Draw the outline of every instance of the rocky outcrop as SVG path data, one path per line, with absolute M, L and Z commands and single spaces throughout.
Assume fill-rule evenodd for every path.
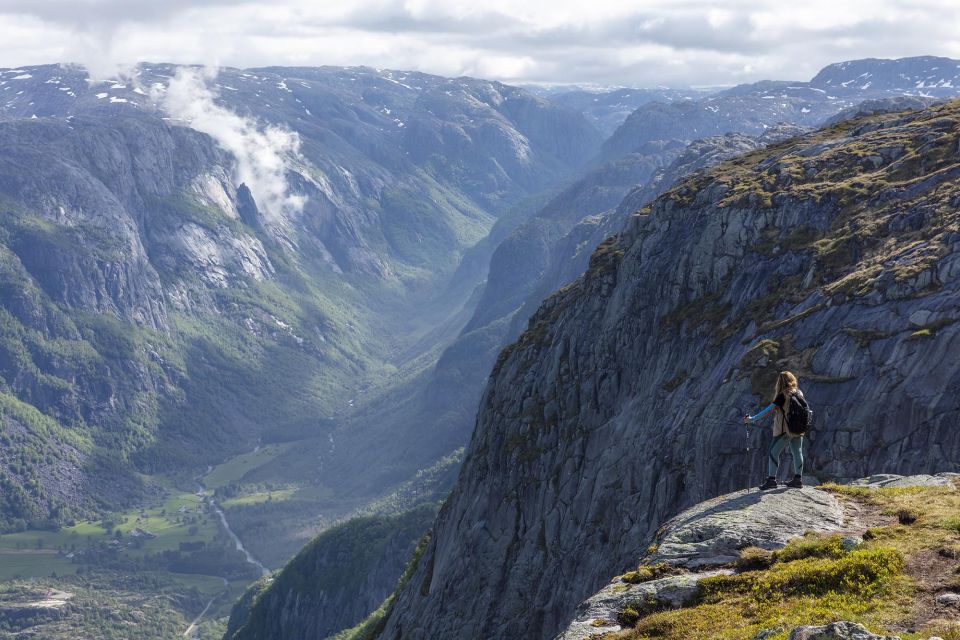
M 702 592 L 699 584 L 704 579 L 757 568 L 744 569 L 741 558 L 744 549 L 776 551 L 801 538 L 816 539 L 818 534 L 842 533 L 840 540 L 846 553 L 861 547 L 864 539 L 852 533 L 863 529 L 859 507 L 837 498 L 835 494 L 815 488 L 773 490 L 765 492 L 754 489 L 736 492 L 705 501 L 686 510 L 660 527 L 638 569 L 615 578 L 605 587 L 579 605 L 570 624 L 554 640 L 585 640 L 620 631 L 640 617 L 659 611 L 697 605 Z M 875 489 L 915 487 L 920 488 L 955 488 L 957 474 L 945 473 L 934 475 L 876 475 L 850 482 L 848 486 Z M 790 638 L 879 638 L 857 623 L 843 622 L 819 627 L 807 626 L 794 629 Z M 952 606 L 956 594 L 945 593 L 937 597 L 937 604 Z M 761 631 L 754 640 L 762 640 L 781 631 L 783 627 Z M 627 611 L 633 619 L 624 619 Z
M 777 371 L 795 370 L 819 417 L 807 447 L 808 469 L 820 478 L 855 478 L 880 469 L 898 473 L 951 469 L 960 463 L 960 437 L 953 426 L 958 406 L 960 238 L 955 232 L 960 114 L 955 104 L 910 114 L 877 116 L 794 139 L 722 164 L 680 184 L 631 217 L 624 231 L 596 249 L 585 277 L 545 301 L 519 340 L 501 354 L 483 397 L 477 425 L 458 483 L 440 514 L 424 558 L 387 622 L 384 638 L 469 637 L 550 638 L 563 627 L 577 604 L 641 555 L 658 524 L 685 507 L 750 482 L 763 473 L 765 438 L 755 438 L 748 449 L 737 418 L 768 395 Z
M 630 608 L 649 609 L 654 610 L 661 608 L 678 608 L 691 601 L 697 594 L 699 581 L 704 578 L 731 573 L 728 569 L 692 573 L 686 573 L 635 584 L 626 583 L 619 578 L 577 607 L 574 619 L 567 628 L 557 636 L 556 640 L 588 640 L 598 635 L 620 631 L 622 627 L 618 620 L 624 610 Z
M 740 491 L 703 502 L 683 512 L 662 526 L 653 540 L 649 551 L 640 561 L 643 567 L 668 567 L 680 574 L 638 582 L 629 574 L 615 578 L 611 583 L 579 605 L 569 626 L 555 640 L 588 640 L 593 634 L 620 631 L 619 615 L 629 606 L 639 611 L 681 607 L 692 600 L 698 592 L 698 582 L 704 578 L 732 572 L 718 567 L 734 563 L 743 548 L 756 547 L 771 550 L 781 548 L 790 540 L 811 531 L 820 532 L 840 531 L 849 526 L 842 503 L 829 493 L 806 487 L 799 490 L 779 490 L 766 493 L 755 489 Z
M 803 535 L 807 531 L 823 532 L 840 530 L 844 524 L 844 511 L 840 502 L 829 494 L 812 487 L 796 490 L 779 490 L 767 493 L 752 489 L 705 501 L 670 520 L 662 527 L 654 542 L 656 549 L 648 558 L 649 563 L 661 563 L 692 569 L 729 563 L 737 559 L 740 550 L 749 546 L 771 549 L 783 547 L 790 539 Z
M 877 474 L 850 482 L 851 486 L 860 486 L 868 488 L 898 488 L 921 487 L 949 487 L 954 486 L 954 481 L 960 474 L 949 472 L 945 472 L 932 475 L 923 474 L 906 476 L 894 474 Z

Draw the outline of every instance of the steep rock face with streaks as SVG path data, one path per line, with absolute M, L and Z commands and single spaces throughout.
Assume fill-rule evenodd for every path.
M 642 553 L 656 526 L 681 508 L 752 482 L 762 473 L 765 454 L 756 447 L 744 452 L 742 430 L 727 425 L 768 395 L 777 370 L 795 370 L 818 415 L 808 448 L 808 471 L 824 479 L 861 477 L 872 471 L 927 472 L 955 468 L 960 460 L 960 436 L 954 427 L 960 410 L 960 219 L 960 105 L 953 103 L 913 113 L 881 115 L 850 121 L 722 163 L 674 187 L 631 217 L 623 231 L 596 248 L 585 276 L 545 301 L 516 343 L 502 351 L 483 396 L 477 425 L 456 487 L 438 517 L 434 535 L 414 575 L 390 615 L 382 638 L 474 637 L 551 638 L 570 620 L 575 606 Z

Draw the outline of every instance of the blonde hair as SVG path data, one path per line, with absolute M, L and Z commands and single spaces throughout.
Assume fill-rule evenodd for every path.
M 778 374 L 774 392 L 774 399 L 782 393 L 786 399 L 789 395 L 789 393 L 798 389 L 798 382 L 796 376 L 792 373 L 788 371 L 783 371 Z

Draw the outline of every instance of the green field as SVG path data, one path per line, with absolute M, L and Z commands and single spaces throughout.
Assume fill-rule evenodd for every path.
M 289 442 L 278 444 L 272 444 L 261 447 L 257 451 L 239 455 L 213 468 L 204 478 L 204 483 L 206 487 L 213 489 L 238 482 L 249 472 L 271 461 L 291 448 L 295 443 Z
M 177 550 L 182 542 L 210 541 L 220 530 L 217 516 L 202 506 L 202 497 L 184 492 L 174 492 L 154 507 L 123 513 L 109 519 L 113 525 L 111 532 L 104 528 L 105 522 L 83 522 L 55 531 L 28 531 L 0 535 L 0 580 L 49 576 L 53 573 L 75 573 L 78 567 L 69 556 L 99 544 L 109 543 L 131 557 L 136 557 L 167 550 Z M 152 538 L 139 532 L 146 532 L 156 537 Z
M 48 577 L 54 574 L 59 575 L 74 573 L 77 567 L 70 560 L 58 555 L 56 551 L 40 550 L 31 550 L 11 551 L 0 549 L 0 581 L 5 581 L 20 577 L 28 578 L 43 577 Z
M 220 503 L 223 508 L 227 508 L 273 501 L 283 501 L 292 499 L 298 491 L 292 488 L 282 490 L 257 492 L 225 500 Z

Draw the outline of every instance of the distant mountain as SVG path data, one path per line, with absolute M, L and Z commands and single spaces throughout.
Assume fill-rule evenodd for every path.
M 639 108 L 604 143 L 600 158 L 609 159 L 619 157 L 650 141 L 679 137 L 703 137 L 735 131 L 757 135 L 773 124 L 783 121 L 813 127 L 839 111 L 852 107 L 865 100 L 895 96 L 944 97 L 960 95 L 960 82 L 954 82 L 960 62 L 944 58 L 917 57 L 894 60 L 867 59 L 834 64 L 825 68 L 808 82 L 765 81 L 734 87 L 701 99 L 666 103 L 650 103 Z
M 702 98 L 712 90 L 676 89 L 666 87 L 650 88 L 619 88 L 601 89 L 574 87 L 540 87 L 528 85 L 524 87 L 536 94 L 581 113 L 600 131 L 606 136 L 611 135 L 634 110 L 645 104 L 652 102 L 671 102 L 681 100 Z
M 875 115 L 913 109 L 923 109 L 943 100 L 938 98 L 907 96 L 895 96 L 886 98 L 879 98 L 866 100 L 843 110 L 825 120 L 825 124 L 831 124 L 845 120 L 857 118 L 869 115 Z
M 943 57 L 920 56 L 892 60 L 871 58 L 831 64 L 824 68 L 811 80 L 810 85 L 836 96 L 855 95 L 861 97 L 883 97 L 887 95 L 911 95 L 921 97 L 948 97 L 957 95 L 960 84 L 960 61 Z

